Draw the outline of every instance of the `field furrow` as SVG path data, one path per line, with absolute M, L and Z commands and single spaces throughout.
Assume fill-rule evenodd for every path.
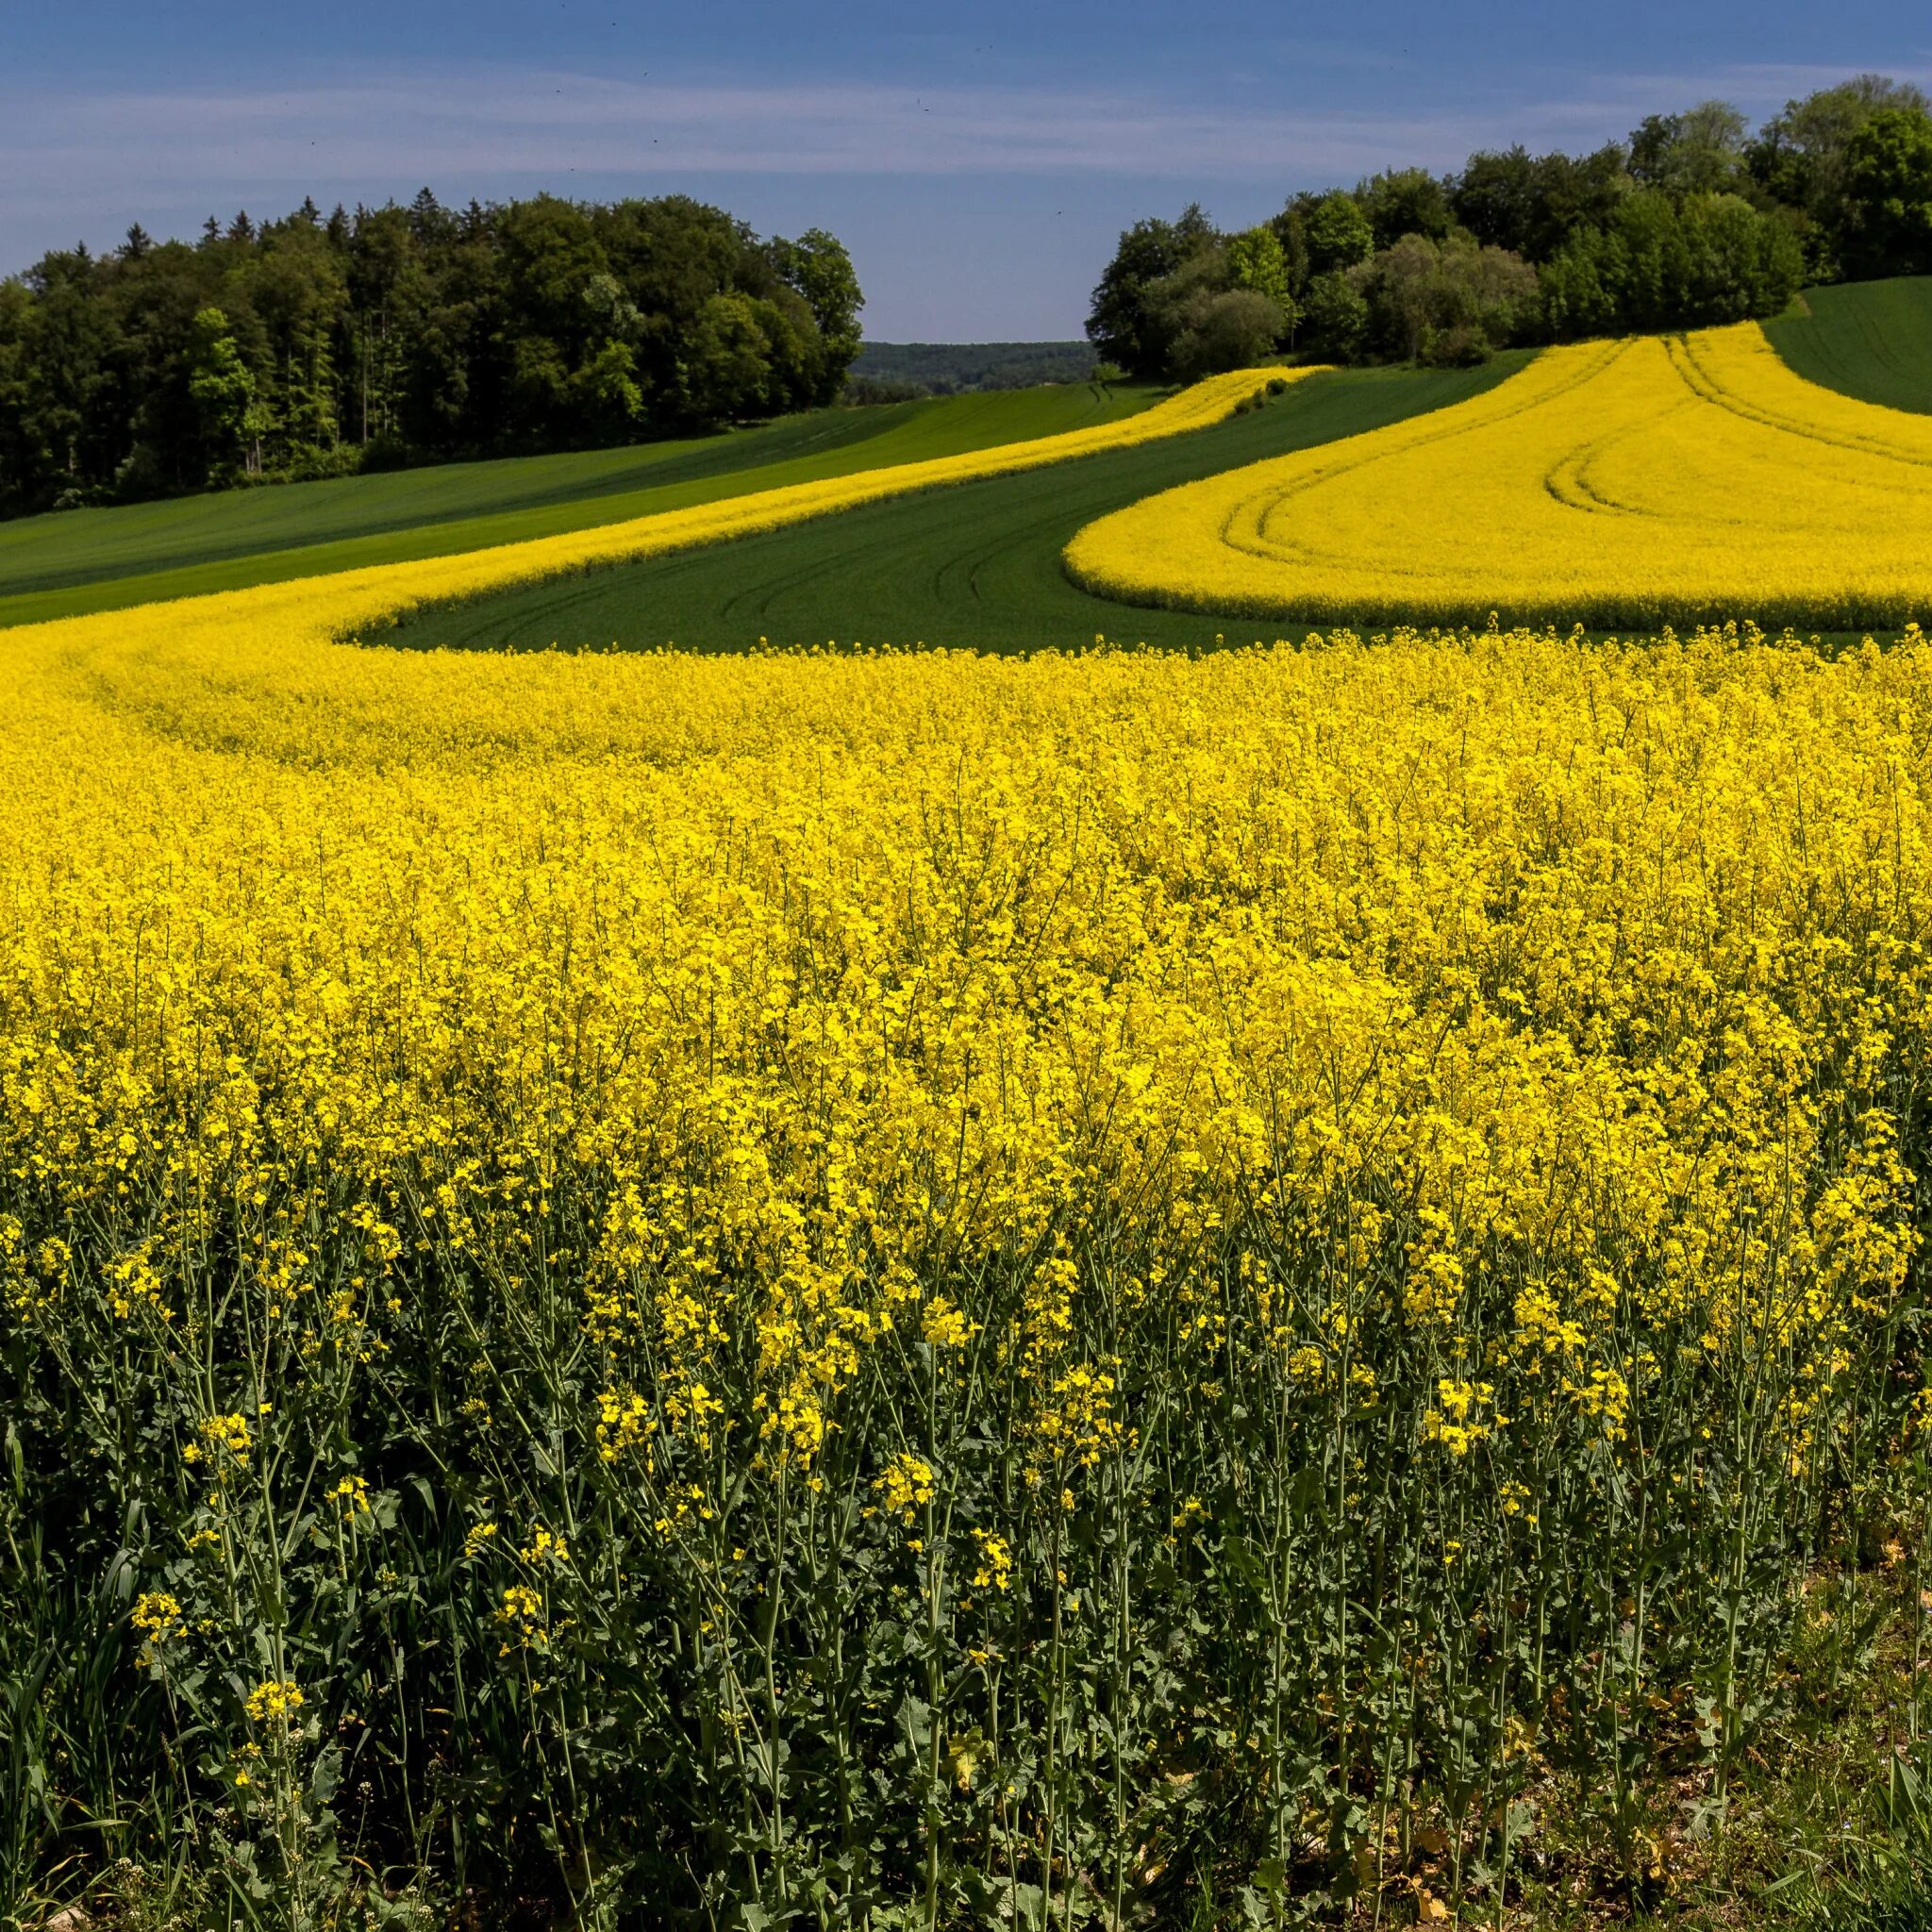
M 1688 336 L 1553 350 L 1492 392 L 1453 409 L 1320 452 L 1296 454 L 1153 496 L 1084 529 L 1066 550 L 1069 573 L 1095 592 L 1142 603 L 1316 622 L 1475 621 L 1495 610 L 1508 620 L 1643 626 L 1745 617 L 1836 629 L 1909 623 L 1932 603 L 1932 422 L 1822 389 L 1790 371 L 1754 325 Z

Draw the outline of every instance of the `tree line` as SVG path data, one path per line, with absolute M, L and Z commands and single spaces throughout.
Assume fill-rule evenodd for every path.
M 856 404 L 900 402 L 932 396 L 1090 381 L 1095 367 L 1094 348 L 1085 341 L 1063 341 L 947 343 L 866 341 L 853 365 L 841 399 Z
M 1477 152 L 1458 173 L 1439 176 L 1418 167 L 1384 172 L 1352 189 L 1296 194 L 1273 220 L 1237 233 L 1220 231 L 1195 205 L 1174 221 L 1148 219 L 1127 230 L 1094 292 L 1087 333 L 1100 354 L 1136 378 L 1189 378 L 1290 350 L 1322 360 L 1402 359 L 1448 365 L 1478 361 L 1501 346 L 1725 323 L 1777 314 L 1806 283 L 1932 272 L 1932 111 L 1918 87 L 1870 74 L 1792 101 L 1754 133 L 1739 109 L 1720 100 L 1645 120 L 1627 139 L 1585 155 Z
M 312 200 L 280 221 L 209 220 L 198 241 L 156 242 L 137 224 L 114 252 L 57 251 L 0 286 L 0 515 L 163 495 L 233 482 L 327 475 L 418 460 L 612 443 L 821 405 L 837 398 L 859 344 L 860 290 L 844 246 L 824 230 L 765 240 L 725 211 L 680 195 L 593 205 L 549 196 L 448 209 L 425 188 L 410 205 L 321 212 Z

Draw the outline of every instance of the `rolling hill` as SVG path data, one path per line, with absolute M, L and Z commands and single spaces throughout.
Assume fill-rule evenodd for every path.
M 1174 485 L 1377 428 L 1479 395 L 1525 363 L 1530 352 L 1517 352 L 1474 373 L 1351 369 L 1312 378 L 1262 411 L 1173 442 L 1091 458 L 1046 475 L 1008 477 L 872 508 L 809 529 L 772 533 L 729 547 L 492 594 L 462 608 L 418 616 L 399 631 L 396 641 L 425 645 L 740 648 L 757 644 L 920 643 L 1008 651 L 1108 640 L 1181 647 L 1270 633 L 1269 622 L 1228 612 L 1193 616 L 1118 603 L 1073 585 L 1060 563 L 1063 547 L 1085 524 Z M 1767 330 L 1780 355 L 1800 376 L 1855 398 L 1902 408 L 1932 409 L 1932 277 L 1814 290 L 1807 310 Z
M 1091 379 L 1097 357 L 1092 345 L 1084 341 L 1066 341 L 962 343 L 866 342 L 850 371 L 854 377 L 918 384 L 939 393 L 975 390 L 1000 390 L 1051 383 L 1082 383 Z
M 1149 496 L 1082 529 L 1064 554 L 1068 575 L 1105 595 L 1164 608 L 1246 611 L 1264 623 L 1384 628 L 1401 624 L 1571 625 L 1644 633 L 1735 621 L 1839 634 L 1869 625 L 1896 631 L 1932 608 L 1932 419 L 1848 397 L 1800 377 L 1750 323 L 1713 329 L 1555 346 L 1490 395 L 1330 447 L 1272 458 Z
M 671 643 L 708 651 L 825 642 L 966 647 L 996 651 L 1091 644 L 1096 638 L 1181 646 L 1214 641 L 1213 620 L 1136 609 L 1090 595 L 1068 581 L 1060 563 L 1061 548 L 1084 524 L 1159 490 L 1272 456 L 1360 433 L 1482 393 L 1526 359 L 1514 354 L 1476 371 L 1351 370 L 1313 375 L 1261 409 L 1169 441 L 1102 455 L 1031 475 L 1000 477 L 908 497 L 717 548 L 529 585 L 410 619 L 385 638 L 420 646 L 644 648 Z
M 1171 444 L 1091 458 L 1053 475 L 1000 478 L 924 501 L 858 511 L 855 526 L 779 534 L 731 546 L 730 558 L 693 556 L 494 597 L 435 621 L 449 641 L 681 642 L 719 649 L 768 638 L 817 641 L 859 634 L 1004 647 L 1111 632 L 1149 641 L 1200 641 L 1204 623 L 1125 611 L 1071 588 L 1058 565 L 1058 550 L 1080 523 L 1192 477 L 1377 426 L 1478 393 L 1524 359 L 1516 355 L 1472 375 L 1363 369 L 1321 377 L 1270 409 Z M 1149 407 L 1155 390 L 1080 383 L 814 413 L 744 430 L 665 443 L 460 464 L 31 518 L 0 525 L 0 625 L 464 551 L 595 526 L 757 491 L 1098 425 Z M 1932 276 L 1812 290 L 1801 311 L 1768 325 L 1773 344 L 1800 375 L 1864 401 L 1932 412 Z M 425 619 L 404 635 L 424 642 Z
M 1765 325 L 1766 332 L 1784 358 L 1801 376 L 1858 399 L 1913 412 L 1932 412 L 1932 275 L 1813 289 L 1804 296 L 1802 311 Z
M 1152 387 L 1083 385 L 962 395 L 871 408 L 822 410 L 750 429 L 679 441 L 429 468 L 41 516 L 0 525 L 0 625 L 464 551 L 608 524 L 730 496 L 1093 426 L 1137 413 L 1158 398 Z

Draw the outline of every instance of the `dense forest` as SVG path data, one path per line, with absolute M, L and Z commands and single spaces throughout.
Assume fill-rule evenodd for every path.
M 1778 313 L 1804 284 L 1932 272 L 1932 112 L 1918 87 L 1870 75 L 1794 100 L 1755 132 L 1734 106 L 1711 100 L 1680 114 L 1649 116 L 1626 140 L 1583 156 L 1482 151 L 1446 177 L 1415 167 L 1380 174 L 1350 190 L 1296 194 L 1274 219 L 1242 232 L 1223 233 L 1194 206 L 1176 221 L 1146 220 L 1126 231 L 1094 294 L 1087 331 L 1098 353 L 1138 378 L 1199 376 L 1289 349 L 1322 360 L 1400 359 L 1446 364 L 1475 362 L 1506 345 L 1733 322 Z
M 859 343 L 860 291 L 843 245 L 819 229 L 794 240 L 762 239 L 730 214 L 682 196 L 585 205 L 549 196 L 449 210 L 426 188 L 412 204 L 322 214 L 312 201 L 280 221 L 209 223 L 196 242 L 156 242 L 136 225 L 113 253 L 52 252 L 21 277 L 0 281 L 0 515 L 166 494 L 230 482 L 324 475 L 424 459 L 606 444 L 824 404 L 838 396 Z

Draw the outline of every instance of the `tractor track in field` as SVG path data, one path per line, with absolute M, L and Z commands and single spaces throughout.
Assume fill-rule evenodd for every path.
M 1259 409 L 1180 437 L 1074 459 L 1043 471 L 991 477 L 847 511 L 816 524 L 748 537 L 708 550 L 604 569 L 588 577 L 499 592 L 406 622 L 383 641 L 405 645 L 527 649 L 676 646 L 707 650 L 841 643 L 948 645 L 997 651 L 1090 647 L 1098 634 L 1124 643 L 1211 644 L 1217 632 L 1213 616 L 1158 614 L 1091 595 L 1068 579 L 1059 554 L 1074 531 L 1095 517 L 1162 489 L 1289 450 L 1324 444 L 1486 392 L 1523 364 L 1520 355 L 1474 372 L 1347 371 L 1310 376 Z

